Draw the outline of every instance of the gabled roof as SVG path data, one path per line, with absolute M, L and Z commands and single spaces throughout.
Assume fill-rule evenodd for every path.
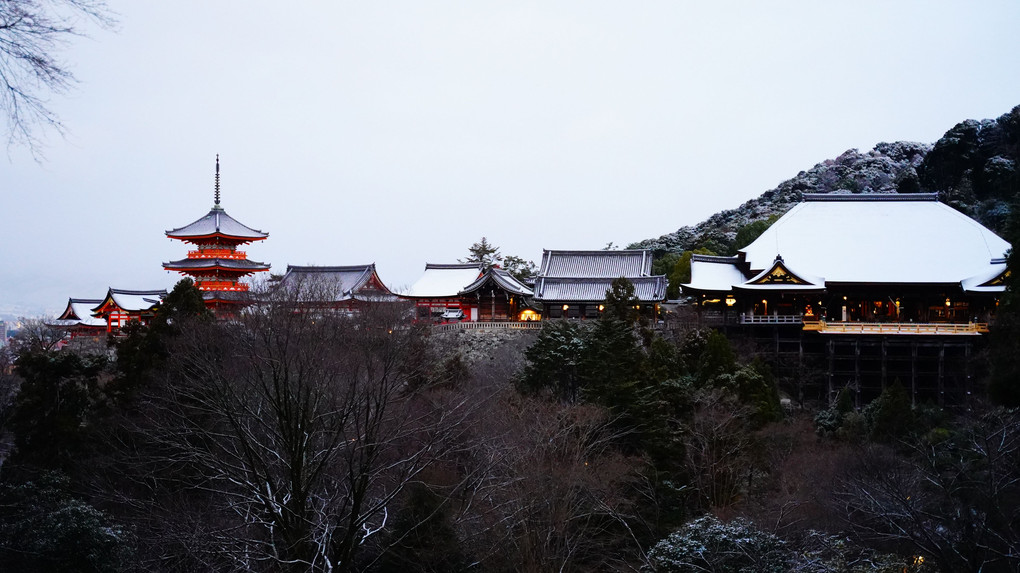
M 93 317 L 108 313 L 116 308 L 126 312 L 143 312 L 155 309 L 167 294 L 166 289 L 137 291 L 133 290 L 117 289 L 110 287 L 106 296 L 99 304 L 92 308 Z
M 551 277 L 600 278 L 610 277 L 617 278 L 622 276 L 628 278 L 649 276 L 651 273 L 652 255 L 650 251 L 641 249 L 631 250 L 597 250 L 593 251 L 571 250 L 543 250 L 543 257 L 538 276 Z
M 534 292 L 536 301 L 545 302 L 596 302 L 605 300 L 607 292 L 611 290 L 614 278 L 585 278 L 545 277 L 539 276 L 536 280 Z M 657 302 L 665 299 L 667 282 L 665 276 L 661 276 L 629 278 L 635 289 L 635 297 L 642 302 Z
M 778 254 L 790 265 L 800 271 L 823 277 L 829 283 L 959 284 L 963 280 L 989 271 L 989 260 L 1001 258 L 1010 247 L 1008 243 L 972 219 L 937 200 L 937 194 L 805 194 L 803 202 L 795 206 L 741 252 L 752 270 L 769 269 Z
M 454 297 L 482 276 L 484 268 L 478 263 L 459 264 L 437 264 L 427 263 L 423 274 L 402 296 L 418 298 Z
M 825 290 L 825 280 L 819 277 L 815 277 L 793 271 L 786 266 L 782 257 L 777 255 L 773 265 L 745 282 L 735 286 L 742 290 L 756 290 L 761 291 L 780 290 L 785 292 L 796 291 Z
M 198 258 L 187 258 L 162 264 L 166 270 L 188 270 L 211 269 L 218 269 L 234 271 L 243 271 L 250 273 L 267 270 L 271 267 L 269 264 L 243 259 Z
M 364 265 L 334 266 L 300 266 L 288 265 L 286 272 L 278 284 L 277 288 L 290 289 L 307 288 L 313 285 L 320 285 L 329 291 L 318 294 L 329 297 L 334 302 L 353 299 L 359 299 L 359 291 L 370 289 L 375 291 L 371 294 L 387 296 L 393 295 L 377 275 L 375 263 Z
M 89 299 L 69 298 L 67 306 L 62 314 L 57 317 L 57 325 L 62 326 L 70 326 L 105 327 L 107 323 L 103 320 L 92 316 L 92 309 L 103 302 L 102 299 Z
M 220 237 L 248 242 L 262 240 L 268 238 L 268 233 L 253 229 L 239 222 L 227 214 L 222 208 L 217 205 L 211 209 L 209 213 L 203 217 L 186 226 L 166 231 L 166 235 L 171 238 L 191 241 L 202 238 Z
M 533 290 L 525 285 L 510 273 L 503 269 L 492 267 L 480 277 L 462 290 L 459 294 L 469 294 L 478 290 L 491 281 L 500 288 L 512 294 L 523 296 L 533 296 Z

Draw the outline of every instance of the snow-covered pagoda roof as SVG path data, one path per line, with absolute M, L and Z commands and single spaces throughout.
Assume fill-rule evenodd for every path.
M 375 295 L 391 298 L 392 294 L 379 278 L 374 263 L 363 265 L 333 266 L 300 266 L 288 265 L 286 272 L 278 284 L 278 288 L 287 289 L 310 289 L 315 292 L 305 293 L 311 296 L 326 297 L 335 302 L 362 298 L 359 292 L 369 288 L 374 294 L 368 298 L 377 299 Z
M 188 241 L 194 241 L 200 239 L 218 237 L 248 242 L 266 239 L 269 234 L 259 230 L 253 229 L 239 222 L 227 214 L 218 204 L 208 214 L 186 226 L 166 231 L 166 235 L 171 238 Z
M 533 296 L 533 290 L 524 284 L 506 270 L 496 267 L 492 267 L 473 282 L 461 290 L 459 294 L 469 294 L 477 291 L 490 281 L 497 285 L 500 288 L 512 294 L 523 296 Z
M 632 249 L 630 250 L 544 250 L 541 264 L 538 275 L 546 277 L 602 278 L 609 277 L 617 278 L 622 276 L 629 278 L 651 276 L 652 255 L 650 251 L 642 249 Z
M 612 282 L 617 279 L 607 277 L 595 278 L 544 277 L 539 276 L 536 280 L 534 291 L 536 300 L 542 302 L 595 302 L 605 300 L 608 291 L 612 290 Z M 656 302 L 665 299 L 667 281 L 665 277 L 661 276 L 627 278 L 634 286 L 636 298 L 642 302 Z
M 692 257 L 692 281 L 684 287 L 685 291 L 726 291 L 732 288 L 750 289 L 809 290 L 832 284 L 917 284 L 957 285 L 974 292 L 1001 292 L 1003 287 L 992 284 L 1004 269 L 1003 257 L 1010 245 L 981 224 L 939 201 L 937 194 L 804 194 L 804 200 L 789 211 L 735 257 Z M 776 260 L 782 262 L 782 270 L 776 271 Z
M 108 291 L 106 297 L 97 305 L 92 308 L 92 314 L 95 316 L 107 313 L 115 307 L 125 312 L 142 312 L 155 309 L 167 294 L 166 289 L 154 290 L 136 290 L 116 289 L 111 287 Z
M 449 297 L 458 296 L 461 291 L 476 282 L 483 274 L 483 266 L 476 263 L 454 264 L 439 264 L 427 263 L 423 274 L 402 296 L 418 298 Z
M 102 303 L 103 299 L 91 299 L 69 298 L 67 306 L 62 314 L 58 316 L 54 324 L 57 326 L 72 326 L 105 327 L 107 322 L 92 315 L 92 309 Z
M 197 258 L 187 258 L 176 261 L 172 261 L 168 263 L 163 263 L 163 267 L 168 270 L 190 270 L 221 269 L 225 270 L 253 272 L 268 270 L 271 266 L 265 263 L 253 261 L 246 259 Z

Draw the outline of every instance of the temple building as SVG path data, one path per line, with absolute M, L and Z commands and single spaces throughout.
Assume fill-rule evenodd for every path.
M 189 243 L 194 246 L 185 259 L 163 263 L 165 269 L 178 272 L 192 278 L 196 286 L 202 293 L 208 307 L 215 312 L 228 315 L 233 313 L 250 286 L 240 280 L 252 274 L 269 270 L 269 264 L 248 260 L 246 252 L 237 249 L 245 244 L 265 240 L 269 234 L 249 227 L 229 216 L 220 204 L 220 185 L 219 158 L 217 154 L 214 191 L 214 204 L 209 213 L 191 224 L 165 232 L 167 237 Z
M 611 289 L 612 282 L 621 277 L 628 279 L 634 286 L 640 314 L 646 317 L 658 316 L 659 304 L 665 299 L 667 284 L 665 275 L 651 275 L 652 255 L 649 250 L 635 249 L 631 250 L 606 250 L 588 251 L 566 250 L 544 250 L 542 262 L 534 286 L 534 300 L 542 304 L 544 318 L 596 319 L 600 316 L 607 292 Z
M 155 314 L 163 298 L 168 294 L 165 289 L 140 291 L 120 289 L 116 289 L 111 287 L 104 298 L 91 310 L 92 316 L 102 320 L 105 324 L 105 333 L 116 333 L 130 322 L 137 322 L 146 326 Z
M 306 308 L 329 309 L 349 311 L 357 310 L 361 305 L 378 302 L 396 302 L 398 299 L 383 282 L 378 274 L 374 263 L 365 265 L 335 266 L 298 266 L 288 265 L 286 273 L 279 280 L 274 287 L 274 291 L 280 293 L 285 297 L 293 297 L 297 303 Z
M 1005 254 L 1011 246 L 982 225 L 937 200 L 937 194 L 805 194 L 803 201 L 777 221 L 757 239 L 732 257 L 692 256 L 692 281 L 682 286 L 684 294 L 696 296 L 700 306 L 722 311 L 744 323 L 796 322 L 808 329 L 836 333 L 872 331 L 875 323 L 893 323 L 904 332 L 914 325 L 932 325 L 927 329 L 941 333 L 975 333 L 984 331 L 1004 288 Z
M 451 264 L 438 264 L 428 263 L 422 276 L 401 296 L 416 303 L 416 319 L 440 322 L 461 321 L 480 322 L 512 322 L 538 320 L 540 315 L 531 305 L 532 290 L 507 271 L 495 266 L 488 268 L 477 263 Z
M 759 341 L 776 359 L 776 364 L 791 367 L 791 378 L 800 383 L 809 369 L 824 373 L 829 398 L 842 387 L 851 387 L 864 402 L 898 379 L 916 398 L 958 403 L 970 396 L 971 358 L 994 315 L 999 296 L 1004 292 L 1005 255 L 1011 246 L 982 225 L 938 200 L 937 194 L 805 194 L 803 200 L 751 243 L 730 257 L 693 255 L 690 282 L 681 289 L 696 302 L 703 324 L 741 331 Z
M 103 299 L 91 299 L 69 298 L 67 306 L 63 312 L 54 322 L 50 323 L 54 327 L 66 330 L 72 340 L 80 337 L 96 338 L 107 335 L 108 325 L 106 320 L 93 316 L 93 309 L 103 303 Z
M 426 263 L 424 273 L 412 286 L 400 295 L 404 298 L 413 301 L 416 306 L 416 319 L 442 321 L 452 318 L 458 320 L 478 320 L 478 307 L 470 300 L 464 301 L 459 294 L 463 289 L 478 280 L 484 273 L 484 267 L 477 263 L 451 264 Z
M 490 322 L 539 320 L 540 316 L 530 305 L 530 300 L 533 296 L 533 291 L 509 272 L 498 267 L 491 267 L 473 282 L 462 289 L 459 293 L 460 299 L 472 309 L 477 309 L 477 320 Z

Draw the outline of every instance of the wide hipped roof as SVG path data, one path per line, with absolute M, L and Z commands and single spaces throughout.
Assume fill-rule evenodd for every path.
M 216 206 L 205 216 L 186 226 L 166 231 L 166 235 L 171 238 L 184 240 L 217 236 L 234 239 L 240 239 L 246 242 L 267 239 L 268 233 L 253 229 L 239 222 L 230 216 L 220 207 Z
M 781 256 L 792 268 L 824 278 L 827 283 L 931 283 L 952 284 L 988 271 L 992 260 L 1001 258 L 1011 245 L 966 215 L 938 201 L 936 194 L 883 194 L 877 195 L 805 194 L 803 202 L 795 206 L 753 242 L 741 251 L 750 268 L 756 272 L 770 268 L 777 256 Z
M 357 291 L 366 285 L 373 277 L 377 278 L 379 284 L 383 286 L 383 295 L 390 295 L 389 291 L 377 277 L 375 263 L 364 265 L 332 266 L 300 266 L 288 265 L 286 273 L 280 281 L 278 288 L 289 289 L 316 289 L 321 287 L 325 292 L 313 292 L 305 294 L 322 297 L 326 295 L 335 302 L 357 298 Z
M 605 300 L 608 291 L 612 289 L 613 278 L 580 278 L 538 277 L 534 288 L 535 300 L 542 302 L 597 302 Z M 664 276 L 660 276 L 632 278 L 628 279 L 633 285 L 635 290 L 635 297 L 642 302 L 655 302 L 663 300 L 665 296 L 667 282 Z
M 589 278 L 622 277 L 632 278 L 651 275 L 652 256 L 649 250 L 633 249 L 631 250 L 607 250 L 591 251 L 569 250 L 544 250 L 539 276 L 550 277 L 585 277 Z
M 451 297 L 458 296 L 460 292 L 473 283 L 483 274 L 483 267 L 478 264 L 435 264 L 427 263 L 423 274 L 402 296 L 421 298 L 442 297 Z

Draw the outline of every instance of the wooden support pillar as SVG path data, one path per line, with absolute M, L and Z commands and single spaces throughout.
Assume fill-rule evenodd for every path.
M 887 344 L 888 340 L 883 336 L 881 343 L 881 383 L 883 391 L 887 387 L 888 383 L 887 378 Z
M 911 342 L 911 396 L 912 404 L 916 403 L 917 385 L 917 352 L 918 346 L 916 342 Z
M 861 391 L 862 389 L 860 371 L 860 339 L 855 337 L 854 344 L 854 385 L 856 389 L 855 401 L 855 405 L 859 410 L 862 406 L 861 401 Z
M 940 406 L 943 406 L 945 402 L 944 389 L 944 377 L 945 367 L 944 363 L 945 359 L 945 342 L 941 342 L 939 346 L 938 375 L 937 385 L 938 397 L 938 402 Z
M 833 385 L 834 372 L 835 352 L 834 340 L 830 339 L 826 344 L 826 348 L 828 361 L 827 386 L 828 401 L 831 405 L 833 398 L 833 394 L 834 390 Z

